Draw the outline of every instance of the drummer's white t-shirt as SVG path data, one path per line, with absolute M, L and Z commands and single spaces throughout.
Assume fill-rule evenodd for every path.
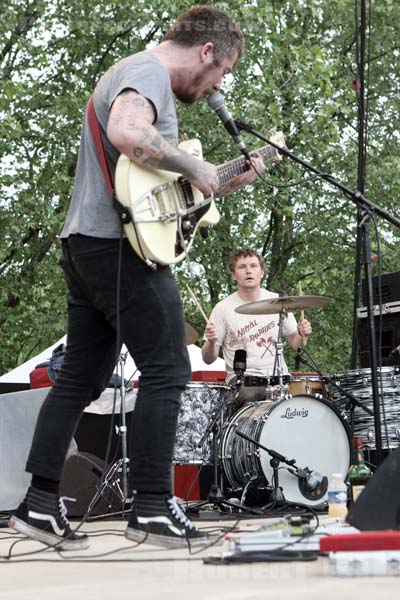
M 266 377 L 274 375 L 275 351 L 275 342 L 278 336 L 279 326 L 279 314 L 259 315 L 249 315 L 236 313 L 234 308 L 247 303 L 235 292 L 217 304 L 210 315 L 210 321 L 216 325 L 218 332 L 218 342 L 222 349 L 228 375 L 233 372 L 234 355 L 237 349 L 245 349 L 247 354 L 247 365 L 246 374 Z M 285 337 L 297 332 L 297 323 L 293 313 L 289 313 L 284 319 L 281 336 Z M 261 288 L 259 300 L 276 298 L 280 295 Z M 282 373 L 287 375 L 288 369 L 285 360 L 282 356 Z

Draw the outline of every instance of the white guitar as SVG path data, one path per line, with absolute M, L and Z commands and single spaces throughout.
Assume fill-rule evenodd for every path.
M 147 168 L 132 161 L 121 153 L 116 166 L 115 179 L 115 190 L 119 202 L 127 207 L 133 222 L 124 225 L 125 232 L 133 248 L 140 258 L 164 265 L 177 263 L 183 259 L 193 243 L 197 229 L 216 224 L 221 218 L 212 198 L 204 198 L 203 194 L 178 173 Z M 243 156 L 218 166 L 218 174 L 222 185 L 248 169 L 247 165 Z M 182 142 L 179 147 L 198 159 L 202 159 L 202 148 L 199 140 L 194 139 Z M 279 161 L 282 157 L 274 146 L 268 145 L 258 150 L 265 161 Z M 272 141 L 283 147 L 285 143 L 283 134 L 279 132 L 270 137 Z

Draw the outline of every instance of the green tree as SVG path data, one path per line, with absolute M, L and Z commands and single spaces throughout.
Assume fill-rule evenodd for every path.
M 58 266 L 58 239 L 71 194 L 84 107 L 98 78 L 115 60 L 159 41 L 173 18 L 194 2 L 137 1 L 133 12 L 131 2 L 59 0 L 10 0 L 0 25 L 1 96 L 0 149 L 1 156 L 0 217 L 2 232 L 0 239 L 0 372 L 6 372 L 65 333 L 65 288 Z M 324 371 L 347 369 L 351 346 L 354 263 L 356 240 L 356 205 L 331 186 L 314 178 L 287 159 L 266 170 L 267 184 L 259 179 L 251 188 L 217 201 L 222 221 L 211 229 L 207 241 L 197 237 L 190 256 L 194 280 L 185 262 L 174 268 L 183 293 L 186 317 L 202 332 L 202 318 L 185 289 L 188 282 L 206 310 L 234 288 L 225 264 L 235 246 L 253 246 L 264 253 L 268 266 L 267 287 L 296 295 L 300 281 L 305 294 L 324 294 L 335 297 L 328 309 L 307 314 L 316 330 L 308 348 Z M 223 89 L 229 110 L 266 135 L 271 127 L 284 132 L 287 146 L 297 155 L 328 172 L 352 189 L 357 187 L 357 95 L 352 83 L 356 78 L 357 21 L 354 0 L 276 0 L 269 2 L 213 2 L 233 13 L 242 26 L 247 38 L 247 54 Z M 368 34 L 367 81 L 368 134 L 365 194 L 374 202 L 398 215 L 399 167 L 399 49 L 400 5 L 388 0 L 372 7 Z M 186 138 L 201 136 L 206 159 L 220 164 L 238 155 L 216 117 L 202 101 L 194 108 L 179 107 L 181 128 Z M 376 217 L 377 233 L 371 225 L 373 249 L 383 252 L 382 271 L 399 270 L 398 230 Z M 250 149 L 265 144 L 245 135 Z M 302 185 L 286 187 L 289 182 L 309 180 Z

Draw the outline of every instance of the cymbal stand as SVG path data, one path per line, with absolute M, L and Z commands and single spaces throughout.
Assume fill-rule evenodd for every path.
M 127 438 L 126 415 L 126 392 L 124 376 L 124 367 L 127 358 L 128 352 L 120 354 L 119 361 L 121 377 L 120 397 L 121 401 L 120 411 L 121 419 L 121 425 L 116 429 L 121 438 L 122 458 L 118 461 L 122 466 L 123 501 L 126 501 L 128 496 L 128 467 L 129 459 L 127 455 Z
M 280 397 L 284 397 L 287 393 L 283 380 L 283 351 L 286 343 L 282 341 L 282 337 L 283 323 L 287 315 L 287 311 L 284 309 L 279 313 L 278 334 L 277 339 L 274 344 L 275 344 L 275 358 L 273 370 L 273 377 L 277 375 L 278 379 L 278 383 L 279 393 Z
M 109 488 L 121 501 L 122 508 L 128 501 L 128 467 L 129 459 L 127 455 L 127 437 L 126 414 L 126 391 L 124 375 L 124 367 L 127 358 L 128 352 L 120 354 L 117 365 L 117 373 L 119 367 L 121 379 L 120 394 L 120 412 L 121 422 L 120 426 L 116 426 L 116 431 L 121 438 L 121 449 L 122 457 L 110 466 L 108 470 L 103 475 L 95 495 L 92 499 L 88 507 L 87 512 L 89 514 L 105 491 Z M 122 488 L 120 484 L 120 474 L 122 470 Z

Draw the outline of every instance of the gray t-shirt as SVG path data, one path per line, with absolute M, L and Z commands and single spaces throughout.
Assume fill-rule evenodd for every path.
M 178 137 L 178 128 L 176 112 L 176 99 L 172 89 L 168 72 L 150 52 L 144 51 L 123 59 L 107 70 L 100 80 L 94 91 L 94 107 L 101 128 L 103 140 L 113 177 L 119 152 L 108 140 L 105 135 L 110 109 L 117 96 L 125 89 L 133 89 L 151 101 L 156 111 L 156 118 L 154 125 L 161 135 L 169 142 L 176 145 Z M 85 114 L 81 135 L 80 147 L 73 193 L 65 224 L 61 234 L 62 238 L 78 233 L 88 236 L 106 238 L 118 238 L 121 230 L 120 220 L 113 206 L 99 162 L 87 119 Z

